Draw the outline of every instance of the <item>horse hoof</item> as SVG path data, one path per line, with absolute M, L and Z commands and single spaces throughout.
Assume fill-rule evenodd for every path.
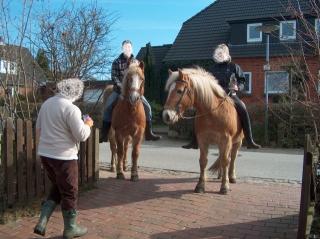
M 117 173 L 117 177 L 115 178 L 122 180 L 126 179 L 125 178 L 124 174 L 122 173 Z
M 139 180 L 139 176 L 137 175 L 132 175 L 131 177 L 131 181 L 134 182 L 140 181 Z
M 220 190 L 220 194 L 225 195 L 227 195 L 229 190 L 226 188 L 221 188 Z
M 235 178 L 231 178 L 230 177 L 229 182 L 235 184 L 236 183 L 236 179 Z
M 196 193 L 205 193 L 205 191 L 204 187 L 198 186 L 197 185 L 194 191 Z

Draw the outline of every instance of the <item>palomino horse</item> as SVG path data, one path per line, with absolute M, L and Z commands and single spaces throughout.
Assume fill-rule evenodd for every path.
M 117 147 L 116 142 L 114 129 L 112 128 L 110 128 L 108 136 L 108 139 L 110 143 L 111 156 L 110 169 L 111 172 L 115 172 L 117 159 Z M 105 89 L 104 88 L 103 101 L 103 105 L 106 105 L 106 102 L 108 98 L 111 94 L 113 90 L 113 85 L 107 85 Z M 123 171 L 127 171 L 127 154 L 125 154 L 123 164 Z M 129 142 L 125 142 L 125 152 L 127 152 L 127 150 Z
M 126 145 L 130 137 L 132 140 L 132 158 L 131 177 L 131 181 L 138 181 L 138 168 L 137 164 L 141 143 L 143 139 L 146 125 L 145 113 L 141 98 L 144 92 L 144 62 L 138 63 L 131 63 L 125 74 L 122 84 L 121 95 L 113 111 L 112 118 L 112 127 L 115 131 L 115 135 L 117 146 L 117 179 L 124 179 L 123 166 L 124 157 L 126 154 L 127 149 Z
M 219 157 L 209 169 L 213 172 L 220 171 L 222 174 L 222 183 L 220 189 L 220 193 L 225 194 L 229 191 L 229 182 L 236 183 L 235 167 L 234 165 L 238 150 L 241 146 L 243 137 L 242 127 L 232 100 L 225 92 L 212 75 L 201 68 L 187 68 L 173 72 L 169 70 L 169 78 L 166 84 L 166 90 L 169 91 L 163 113 L 163 119 L 166 124 L 173 124 L 183 117 L 183 113 L 187 108 L 192 107 L 196 108 L 195 125 L 195 132 L 200 150 L 200 177 L 194 192 L 205 192 L 206 170 L 208 159 L 208 148 L 210 144 L 217 144 L 219 151 Z

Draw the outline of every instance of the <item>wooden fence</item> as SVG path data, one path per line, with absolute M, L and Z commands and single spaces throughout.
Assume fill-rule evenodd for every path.
M 309 135 L 306 136 L 304 151 L 303 172 L 302 178 L 301 197 L 300 205 L 299 224 L 297 237 L 298 239 L 313 238 L 319 238 L 320 234 L 319 222 L 320 218 L 320 170 L 319 149 L 317 146 L 312 144 L 311 140 Z
M 35 132 L 35 128 L 30 120 L 24 120 L 18 119 L 14 122 L 11 118 L 6 119 L 1 145 L 0 178 L 0 212 L 16 206 L 23 206 L 31 202 L 44 196 L 49 190 L 50 186 L 50 182 L 46 174 L 41 165 L 40 157 L 36 154 L 39 137 Z M 99 130 L 92 127 L 92 133 L 86 142 L 80 143 L 79 158 L 79 185 L 83 186 L 94 183 L 99 177 Z

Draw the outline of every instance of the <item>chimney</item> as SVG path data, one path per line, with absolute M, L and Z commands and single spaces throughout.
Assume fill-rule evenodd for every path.
M 4 39 L 1 35 L 0 37 L 0 46 L 4 46 L 5 44 Z

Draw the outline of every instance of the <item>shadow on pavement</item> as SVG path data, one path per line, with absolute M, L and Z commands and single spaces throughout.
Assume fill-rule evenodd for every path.
M 197 228 L 188 228 L 184 230 L 180 230 L 171 232 L 166 232 L 154 234 L 150 236 L 150 239 L 190 239 L 213 238 L 255 238 L 259 239 L 272 238 L 291 239 L 296 238 L 297 232 L 297 225 L 298 215 L 294 215 L 288 216 L 264 220 L 252 221 L 248 222 L 217 226 Z M 294 224 L 288 225 L 288 222 L 297 222 Z
M 98 190 L 89 191 L 84 193 L 85 198 L 90 198 L 90 201 L 82 201 L 80 196 L 80 201 L 81 209 L 86 209 L 106 207 L 110 207 L 145 201 L 152 199 L 158 199 L 164 197 L 178 199 L 187 194 L 202 195 L 200 194 L 195 194 L 194 189 L 196 186 L 198 178 L 143 178 L 136 182 L 130 181 L 130 173 L 127 171 L 125 180 L 121 180 L 109 177 L 100 179 L 97 185 Z M 214 181 L 210 180 L 210 187 L 206 187 L 206 193 L 217 194 L 219 193 L 220 185 L 220 180 Z M 178 184 L 180 184 L 179 188 L 184 188 L 179 190 L 174 187 Z M 212 183 L 217 184 L 215 187 L 216 191 L 212 188 Z M 98 198 L 102 198 L 105 200 L 98 200 Z

